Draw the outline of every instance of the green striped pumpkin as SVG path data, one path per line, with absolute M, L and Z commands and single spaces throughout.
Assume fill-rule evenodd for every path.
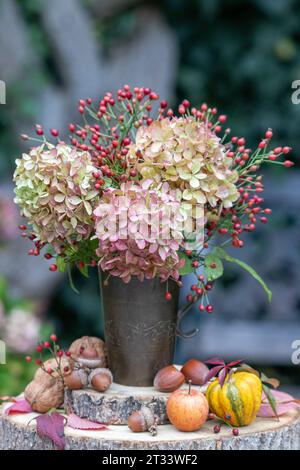
M 210 411 L 220 418 L 236 427 L 246 426 L 252 423 L 255 419 L 261 404 L 262 394 L 262 385 L 261 381 L 255 374 L 247 372 L 238 372 L 228 375 L 222 387 L 220 386 L 218 378 L 209 385 L 206 393 L 206 397 L 209 403 Z

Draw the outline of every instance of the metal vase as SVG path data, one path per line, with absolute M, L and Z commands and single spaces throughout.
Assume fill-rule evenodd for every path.
M 165 301 L 166 284 L 157 279 L 141 281 L 134 277 L 127 285 L 118 277 L 110 277 L 107 283 L 103 281 L 104 276 L 99 273 L 104 315 L 105 339 L 108 351 L 108 357 L 109 367 L 116 383 L 128 386 L 138 386 L 143 387 L 152 386 L 155 375 L 162 368 L 173 363 L 175 344 L 178 308 L 179 288 L 174 282 L 169 282 L 168 289 L 172 295 L 172 301 Z

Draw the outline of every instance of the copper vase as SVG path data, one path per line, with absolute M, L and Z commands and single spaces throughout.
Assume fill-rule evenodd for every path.
M 136 386 L 143 387 L 152 386 L 155 375 L 162 367 L 173 363 L 176 334 L 178 307 L 179 289 L 175 282 L 169 282 L 168 289 L 171 293 L 173 298 L 169 301 L 165 301 L 166 284 L 157 279 L 141 281 L 134 277 L 127 285 L 119 278 L 111 276 L 107 282 L 103 282 L 104 275 L 99 272 L 100 284 L 104 315 L 105 339 L 108 351 L 109 367 L 116 383 L 128 386 Z

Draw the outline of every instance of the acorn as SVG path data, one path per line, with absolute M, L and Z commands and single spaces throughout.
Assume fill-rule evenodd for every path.
M 202 385 L 206 382 L 206 378 L 208 374 L 209 370 L 207 366 L 202 362 L 198 360 L 194 359 L 189 359 L 184 365 L 181 370 L 182 373 L 185 377 L 186 382 L 192 381 L 190 382 L 194 385 Z
M 113 377 L 112 374 L 109 369 L 101 368 L 97 368 L 91 373 L 90 378 L 91 384 L 96 391 L 101 392 L 105 392 L 111 385 L 113 381 Z
M 134 412 L 129 416 L 128 421 L 128 426 L 131 431 L 136 433 L 149 431 L 151 434 L 153 436 L 157 434 L 157 418 L 154 414 L 151 409 L 143 405 L 140 410 Z
M 88 376 L 87 374 L 84 370 L 80 369 L 76 370 L 76 369 L 69 374 L 65 375 L 64 380 L 66 387 L 70 389 L 71 390 L 79 390 L 86 386 L 88 383 Z
M 165 367 L 158 372 L 155 377 L 154 382 L 154 387 L 158 390 L 162 392 L 172 392 L 181 387 L 185 380 L 185 377 L 182 372 L 178 370 L 175 366 L 171 365 Z

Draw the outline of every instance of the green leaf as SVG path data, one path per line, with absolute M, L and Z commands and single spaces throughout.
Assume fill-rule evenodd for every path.
M 179 254 L 179 258 L 185 260 L 185 264 L 181 269 L 180 267 L 179 274 L 182 276 L 190 274 L 193 272 L 192 262 L 191 260 L 185 253 L 181 252 Z
M 251 373 L 255 375 L 259 378 L 261 378 L 261 373 L 255 369 L 251 366 L 246 363 L 242 363 L 239 368 L 238 370 L 241 371 L 247 372 Z
M 97 115 L 93 110 L 88 107 L 85 108 L 88 113 L 93 118 L 97 121 L 99 121 L 99 119 Z
M 65 260 L 61 256 L 57 256 L 56 261 L 57 266 L 59 271 L 60 272 L 64 273 L 66 269 L 66 264 Z
M 81 273 L 84 277 L 89 278 L 88 270 L 88 266 L 87 264 L 83 264 L 85 265 L 83 266 L 78 265 L 78 268 Z
M 205 258 L 205 273 L 207 277 L 208 281 L 213 281 L 217 279 L 223 275 L 224 269 L 223 264 L 221 259 L 213 253 L 209 253 Z
M 52 254 L 52 256 L 55 256 L 56 254 L 55 250 L 53 246 L 49 244 L 48 243 L 45 249 L 46 252 Z
M 277 411 L 277 407 L 276 400 L 269 387 L 264 384 L 263 385 L 263 390 L 273 411 L 278 420 L 279 420 L 278 414 Z
M 111 178 L 104 177 L 104 181 L 105 181 L 103 188 L 104 189 L 105 189 L 111 186 L 112 185 L 112 181 Z
M 261 285 L 265 291 L 268 297 L 268 299 L 271 303 L 272 297 L 272 293 L 271 291 L 265 282 L 253 268 L 246 263 L 235 258 L 231 256 L 223 249 L 219 247 L 216 247 L 213 251 L 213 253 L 217 256 L 226 260 L 226 261 L 234 263 L 238 265 L 251 274 L 253 278 L 257 280 Z

